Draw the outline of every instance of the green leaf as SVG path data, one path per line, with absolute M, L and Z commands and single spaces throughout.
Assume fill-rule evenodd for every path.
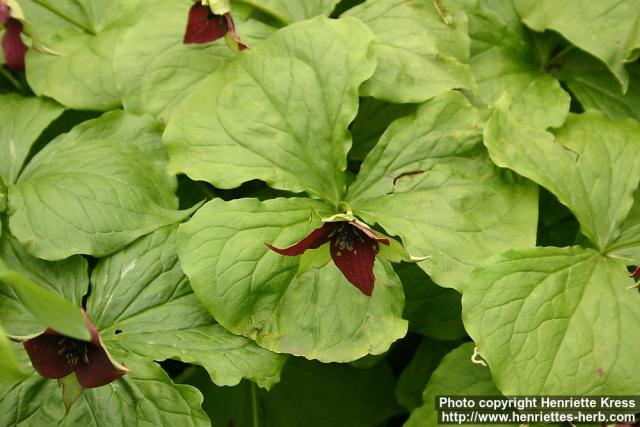
M 409 329 L 413 331 L 432 338 L 444 340 L 454 340 L 464 338 L 466 334 L 461 319 L 461 295 L 455 290 L 440 287 L 433 283 L 423 270 L 414 264 L 402 264 L 395 269 L 403 285 L 406 302 L 403 317 L 409 320 Z
M 147 115 L 136 115 L 120 110 L 113 110 L 91 120 L 87 120 L 74 127 L 69 131 L 57 137 L 55 141 L 61 145 L 63 140 L 66 144 L 72 144 L 76 141 L 84 141 L 100 139 L 116 139 L 132 143 L 158 162 L 165 169 L 168 158 L 162 142 L 162 126 L 158 121 Z M 176 187 L 172 178 L 172 190 Z
M 92 291 L 87 302 L 87 311 L 101 334 L 103 340 L 108 347 L 118 349 L 154 360 L 175 359 L 204 366 L 217 385 L 236 385 L 243 378 L 248 378 L 264 387 L 269 387 L 279 380 L 279 375 L 286 358 L 258 347 L 249 339 L 233 335 L 214 322 L 210 315 L 196 299 L 179 264 L 175 247 L 177 226 L 160 228 L 150 235 L 140 239 L 122 251 L 99 261 L 92 273 Z
M 196 371 L 187 381 L 198 386 L 205 394 L 204 408 L 210 416 L 214 425 L 226 426 L 232 423 L 234 427 L 252 427 L 258 425 L 268 427 L 319 427 L 334 426 L 367 427 L 380 424 L 400 411 L 392 393 L 396 381 L 387 363 L 380 363 L 369 369 L 360 369 L 342 364 L 324 364 L 299 358 L 291 358 L 286 364 L 281 382 L 268 391 L 253 389 L 251 384 L 244 382 L 233 388 L 218 388 L 203 380 L 203 376 Z
M 53 260 L 65 258 L 73 254 L 107 255 L 120 249 L 137 238 L 162 226 L 178 222 L 188 215 L 189 211 L 176 211 L 177 199 L 173 193 L 175 189 L 175 179 L 167 174 L 162 164 L 146 153 L 147 147 L 137 147 L 117 132 L 107 138 L 108 129 L 99 126 L 93 130 L 82 129 L 76 138 L 61 137 L 47 145 L 29 164 L 16 183 L 9 190 L 10 227 L 12 232 L 31 253 L 41 258 Z
M 18 381 L 26 377 L 26 374 L 18 364 L 13 353 L 11 343 L 0 325 L 0 386 L 4 385 L 4 384 Z
M 0 283 L 13 288 L 16 296 L 25 307 L 30 312 L 46 325 L 65 335 L 83 340 L 90 340 L 90 335 L 80 310 L 76 305 L 53 293 L 44 289 L 26 277 L 7 268 L 4 262 L 0 259 Z
M 559 32 L 568 40 L 579 48 L 588 52 L 605 62 L 621 84 L 624 92 L 626 92 L 628 81 L 628 75 L 624 67 L 625 60 L 631 57 L 634 49 L 640 47 L 640 41 L 637 28 L 640 21 L 640 3 L 633 1 L 605 0 L 586 2 L 579 0 L 570 0 L 559 2 L 552 0 L 514 0 L 515 5 L 522 19 L 528 26 L 537 31 L 543 31 L 549 29 Z
M 379 64 L 372 78 L 364 84 L 361 90 L 361 94 L 393 102 L 407 103 L 424 101 L 448 90 L 456 88 L 475 89 L 475 83 L 469 66 L 465 64 L 469 58 L 469 39 L 467 31 L 467 20 L 464 13 L 450 4 L 442 1 L 420 0 L 369 0 L 342 15 L 358 18 L 370 27 L 376 37 L 374 45 Z
M 38 95 L 51 97 L 67 107 L 104 111 L 120 106 L 120 93 L 117 86 L 113 68 L 113 59 L 117 40 L 129 26 L 144 15 L 146 2 L 138 1 L 75 0 L 61 6 L 59 10 L 75 23 L 71 26 L 67 20 L 66 25 L 56 31 L 55 26 L 62 20 L 58 17 L 52 19 L 51 14 L 43 12 L 41 7 L 32 7 L 34 14 L 25 11 L 26 18 L 33 27 L 50 34 L 46 39 L 46 45 L 53 53 L 29 49 L 26 58 L 26 75 L 30 86 Z
M 624 288 L 633 284 L 623 263 L 602 257 L 593 249 L 549 247 L 507 252 L 490 260 L 472 274 L 471 280 L 474 285 L 465 290 L 463 297 L 463 319 L 469 333 L 476 343 L 482 356 L 490 366 L 496 385 L 506 395 L 533 394 L 624 395 L 635 391 L 640 380 L 640 371 L 635 369 L 640 340 L 640 295 L 637 291 Z
M 543 129 L 558 123 L 540 121 L 530 123 L 531 109 L 535 106 L 543 109 L 549 100 L 548 95 L 528 93 L 529 100 L 517 103 L 518 107 L 510 109 L 509 98 L 502 99 L 485 129 L 485 143 L 494 162 L 501 167 L 507 167 L 545 187 L 573 212 L 580 223 L 582 232 L 601 250 L 605 250 L 620 234 L 620 226 L 629 212 L 633 202 L 633 194 L 640 181 L 640 146 L 636 142 L 640 129 L 640 124 L 634 120 L 614 121 L 606 118 L 602 113 L 591 111 L 579 115 L 571 114 L 563 127 L 551 133 Z
M 349 189 L 347 200 L 355 214 L 369 224 L 379 223 L 390 235 L 399 235 L 407 251 L 414 256 L 430 257 L 419 264 L 438 285 L 461 289 L 473 267 L 491 255 L 512 247 L 534 246 L 537 220 L 537 189 L 512 175 L 499 170 L 491 163 L 482 145 L 481 128 L 482 122 L 478 111 L 459 92 L 448 92 L 422 105 L 415 114 L 394 122 L 365 160 L 357 179 Z
M 297 21 L 302 21 L 320 15 L 328 16 L 332 12 L 336 4 L 341 0 L 313 0 L 315 1 L 295 0 L 232 0 L 232 2 L 243 3 L 252 6 L 258 10 L 271 16 L 282 24 L 287 25 Z
M 166 120 L 173 110 L 199 81 L 221 65 L 227 59 L 234 54 L 222 40 L 214 43 L 200 44 L 183 44 L 182 40 L 184 35 L 189 8 L 193 5 L 193 1 L 162 0 L 154 2 L 154 7 L 135 25 L 126 31 L 117 44 L 114 61 L 116 82 L 122 93 L 122 101 L 125 109 L 136 114 L 148 113 Z
M 0 258 L 8 268 L 26 280 L 36 284 L 40 289 L 38 293 L 43 299 L 42 304 L 48 312 L 57 309 L 56 305 L 49 307 L 46 300 L 50 295 L 67 312 L 71 311 L 71 318 L 79 322 L 82 336 L 87 336 L 85 322 L 81 318 L 78 309 L 81 305 L 83 296 L 88 292 L 88 268 L 86 260 L 79 256 L 75 256 L 61 261 L 51 262 L 38 259 L 29 254 L 9 233 L 4 233 L 0 239 Z M 24 291 L 15 290 L 10 287 L 0 287 L 0 318 L 6 329 L 13 335 L 29 335 L 42 332 L 47 326 L 54 326 L 46 322 L 43 317 L 36 312 L 30 312 L 28 307 L 22 299 Z M 50 314 L 47 318 L 54 321 L 63 317 L 63 312 Z M 60 295 L 65 300 L 55 296 Z
M 469 35 L 471 39 L 471 55 L 470 64 L 481 95 L 488 104 L 495 101 L 507 90 L 513 93 L 517 93 L 527 87 L 530 83 L 543 75 L 542 58 L 538 54 L 533 37 L 521 22 L 513 6 L 512 1 L 478 0 L 456 0 L 462 7 L 468 16 L 469 24 Z
M 435 406 L 437 396 L 447 395 L 454 396 L 500 396 L 500 391 L 492 384 L 491 373 L 488 368 L 472 363 L 471 358 L 473 351 L 474 343 L 466 343 L 449 353 L 433 373 L 423 393 L 423 405 L 413 411 L 405 427 L 430 427 L 438 424 L 437 412 Z
M 621 259 L 629 264 L 640 265 L 640 187 L 634 192 L 634 202 L 629 214 L 620 226 L 620 233 L 617 239 L 612 243 L 608 249 L 608 257 Z
M 195 293 L 220 324 L 232 332 L 252 338 L 263 348 L 325 361 L 352 361 L 368 354 L 379 354 L 387 351 L 391 343 L 405 335 L 407 323 L 401 316 L 404 300 L 400 282 L 388 263 L 377 258 L 374 268 L 376 283 L 372 297 L 367 297 L 347 281 L 332 262 L 319 269 L 310 270 L 301 275 L 297 275 L 299 261 L 298 257 L 285 257 L 267 249 L 265 242 L 284 247 L 299 240 L 319 226 L 319 222 L 309 223 L 312 206 L 317 210 L 327 210 L 324 206 L 308 199 L 296 198 L 280 198 L 261 202 L 254 199 L 241 199 L 228 202 L 213 200 L 200 209 L 189 222 L 179 227 L 178 252 L 183 268 L 190 280 Z
M 627 92 L 623 93 L 619 83 L 606 67 L 606 66 L 596 59 L 582 52 L 575 52 L 565 60 L 556 75 L 566 83 L 568 87 L 585 109 L 598 109 L 611 119 L 634 118 L 640 121 L 640 65 L 635 63 L 628 66 L 627 70 L 630 75 L 629 86 Z
M 202 396 L 199 391 L 192 387 L 183 385 L 175 385 L 163 370 L 156 363 L 143 361 L 131 355 L 113 353 L 120 360 L 124 358 L 130 373 L 105 386 L 86 390 L 73 405 L 66 417 L 61 391 L 57 388 L 55 381 L 45 379 L 34 373 L 23 382 L 0 388 L 0 410 L 7 425 L 34 426 L 50 425 L 99 427 L 104 426 L 135 426 L 143 424 L 162 426 L 209 426 L 210 422 L 201 408 Z
M 361 98 L 357 116 L 351 124 L 350 129 L 353 139 L 353 145 L 349 154 L 349 158 L 355 160 L 363 160 L 377 142 L 388 126 L 395 120 L 415 111 L 415 106 L 411 104 L 393 104 L 384 102 L 370 97 L 365 98 Z
M 0 181 L 7 185 L 15 182 L 32 145 L 45 128 L 63 112 L 63 108 L 57 104 L 48 100 L 31 97 L 25 97 L 15 94 L 0 95 L 0 116 L 2 120 L 0 124 Z
M 182 172 L 197 180 L 206 180 L 220 188 L 233 188 L 249 180 L 260 179 L 275 188 L 297 192 L 305 191 L 335 203 L 341 200 L 345 186 L 346 156 L 352 142 L 346 126 L 356 116 L 358 86 L 371 75 L 375 66 L 375 59 L 371 57 L 370 45 L 373 36 L 367 28 L 355 19 L 330 20 L 325 18 L 316 18 L 280 30 L 256 47 L 248 50 L 204 80 L 175 112 L 164 135 L 170 158 L 170 169 L 174 172 Z
M 412 411 L 422 405 L 422 395 L 426 385 L 433 372 L 438 366 L 444 356 L 456 347 L 460 345 L 460 341 L 438 341 L 423 337 L 411 361 L 402 372 L 399 378 L 395 393 L 398 402 L 407 410 Z M 448 394 L 450 390 L 445 391 Z

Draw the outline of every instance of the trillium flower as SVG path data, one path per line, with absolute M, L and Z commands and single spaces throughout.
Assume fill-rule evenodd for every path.
M 391 238 L 381 237 L 368 227 L 355 219 L 351 219 L 347 216 L 341 217 L 338 221 L 328 220 L 319 228 L 315 229 L 307 236 L 298 242 L 285 248 L 277 248 L 270 244 L 265 244 L 273 251 L 285 256 L 295 256 L 302 255 L 306 250 L 319 248 L 328 243 L 330 251 L 331 258 L 336 266 L 343 274 L 347 280 L 367 296 L 371 296 L 373 292 L 375 277 L 373 270 L 375 258 L 380 250 L 380 243 L 389 247 Z
M 21 39 L 21 35 L 23 30 L 23 26 L 21 22 L 11 16 L 11 10 L 4 0 L 0 0 L 0 24 L 4 24 L 5 30 L 1 42 L 4 55 L 4 61 L 8 68 L 14 71 L 22 71 L 25 67 L 25 56 L 28 48 Z
M 113 360 L 103 344 L 95 327 L 83 311 L 91 337 L 91 341 L 83 341 L 63 335 L 51 329 L 33 337 L 28 337 L 22 341 L 34 368 L 41 375 L 50 379 L 60 379 L 74 373 L 81 386 L 85 388 L 93 388 L 105 385 L 124 375 L 128 372 L 127 368 Z
M 237 35 L 233 18 L 229 12 L 222 14 L 215 14 L 210 7 L 204 5 L 199 1 L 190 8 L 187 26 L 183 41 L 184 44 L 202 44 L 217 40 L 229 34 L 239 50 L 243 50 L 247 48 Z

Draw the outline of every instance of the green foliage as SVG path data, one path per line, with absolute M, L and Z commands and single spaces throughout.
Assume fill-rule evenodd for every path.
M 0 50 L 0 425 L 164 426 L 315 427 L 434 426 L 437 422 L 436 395 L 636 395 L 640 378 L 636 360 L 640 350 L 640 293 L 631 274 L 640 263 L 640 3 L 636 0 L 155 0 L 0 0 L 2 20 L 19 19 L 27 49 L 25 71 L 8 69 L 6 37 Z M 52 329 L 76 340 L 90 338 L 82 308 L 95 326 L 105 348 L 130 372 L 102 387 L 83 390 L 71 375 L 57 383 L 36 373 L 24 347 L 13 340 Z M 327 221 L 355 221 L 390 240 L 388 246 L 334 226 L 300 256 L 283 256 L 265 246 L 290 247 Z M 70 345 L 66 338 L 47 354 L 49 364 L 88 365 L 81 343 Z M 343 273 L 351 267 L 362 277 L 375 276 L 372 296 L 361 293 Z M 209 42 L 183 43 L 187 27 Z M 236 37 L 248 48 L 226 45 Z

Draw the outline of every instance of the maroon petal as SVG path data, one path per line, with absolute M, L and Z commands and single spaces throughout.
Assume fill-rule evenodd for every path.
M 25 56 L 28 48 L 23 42 L 20 36 L 23 28 L 21 23 L 17 20 L 13 18 L 9 18 L 5 24 L 5 31 L 1 42 L 4 55 L 4 60 L 8 68 L 14 71 L 22 71 L 25 67 Z
M 115 366 L 102 345 L 99 346 L 89 345 L 87 349 L 86 359 L 79 362 L 75 369 L 75 372 L 81 385 L 86 388 L 93 388 L 102 386 L 108 384 L 127 373 L 128 372 Z
M 98 332 L 95 326 L 89 318 L 87 314 L 84 310 L 85 309 L 81 309 L 82 314 L 84 317 L 86 322 L 87 328 L 89 331 L 91 336 L 90 343 L 96 346 L 101 347 L 102 345 Z
M 0 24 L 5 24 L 10 18 L 10 10 L 8 6 L 4 2 L 4 0 L 0 0 Z
M 227 33 L 229 29 L 227 24 L 228 20 L 223 16 L 213 14 L 209 8 L 199 3 L 195 3 L 191 8 L 189 12 L 187 27 L 183 40 L 184 44 L 204 44 L 222 38 Z
M 631 277 L 636 278 L 640 278 L 640 266 L 637 266 L 635 270 L 631 275 Z
M 330 240 L 329 236 L 335 225 L 335 223 L 326 223 L 321 227 L 314 230 L 307 236 L 298 242 L 292 245 L 282 249 L 272 246 L 271 244 L 265 243 L 271 250 L 285 256 L 295 256 L 300 255 L 308 249 L 315 249 L 326 243 Z
M 375 234 L 370 228 L 366 227 L 366 226 L 354 221 L 350 221 L 350 224 L 355 227 L 359 230 L 363 232 L 366 236 L 376 241 L 384 244 L 389 247 L 390 243 L 387 238 L 381 237 Z
M 68 363 L 64 355 L 60 353 L 61 343 L 62 340 L 68 339 L 48 329 L 47 331 L 33 338 L 23 342 L 23 345 L 28 354 L 34 368 L 40 375 L 50 379 L 57 379 L 62 378 L 70 374 L 74 369 L 74 365 Z
M 367 239 L 355 239 L 353 246 L 353 250 L 344 249 L 340 250 L 338 245 L 332 242 L 330 250 L 332 258 L 335 264 L 344 275 L 346 279 L 360 290 L 364 295 L 371 296 L 373 292 L 375 277 L 373 273 L 373 268 L 376 255 L 378 251 L 378 244 L 376 241 Z
M 230 13 L 227 13 L 223 15 L 225 16 L 228 29 L 229 33 L 235 42 L 237 43 L 238 47 L 241 51 L 246 49 L 249 47 L 242 42 L 237 34 L 234 22 L 232 17 Z

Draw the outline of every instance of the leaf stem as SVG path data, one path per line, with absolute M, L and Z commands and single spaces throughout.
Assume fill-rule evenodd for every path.
M 53 13 L 66 21 L 76 26 L 81 29 L 85 32 L 92 35 L 96 35 L 95 31 L 83 23 L 70 16 L 51 4 L 44 0 L 32 0 L 37 4 Z
M 24 85 L 8 70 L 3 66 L 0 66 L 0 74 L 6 78 L 15 88 L 23 94 L 24 94 L 28 93 Z
M 251 391 L 252 405 L 253 427 L 259 427 L 259 420 L 258 407 L 257 396 L 256 387 L 255 383 L 251 382 Z
M 632 246 L 639 245 L 640 243 L 640 239 L 635 239 L 637 240 L 633 240 L 608 247 L 607 248 L 606 247 L 605 254 L 609 254 L 617 250 Z
M 569 45 L 561 50 L 551 58 L 548 60 L 544 66 L 545 69 L 549 69 L 551 67 L 555 66 L 559 66 L 561 65 L 560 60 L 562 59 L 574 50 L 575 50 L 575 46 L 571 45 Z

